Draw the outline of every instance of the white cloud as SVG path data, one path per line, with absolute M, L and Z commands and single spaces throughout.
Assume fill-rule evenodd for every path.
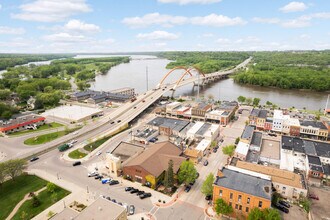
M 140 39 L 155 40 L 173 40 L 178 39 L 179 36 L 175 34 L 164 31 L 153 31 L 155 32 L 147 33 L 139 33 L 136 37 Z
M 0 26 L 0 34 L 5 34 L 20 35 L 25 33 L 25 29 L 23 28 L 16 28 L 5 26 Z
M 78 32 L 98 32 L 100 31 L 100 27 L 94 24 L 91 24 L 85 23 L 81 21 L 76 19 L 71 19 L 73 20 L 68 21 L 64 26 L 65 29 L 69 31 Z
M 205 33 L 203 34 L 199 37 L 208 38 L 214 37 L 214 34 L 210 33 Z
M 158 2 L 165 3 L 176 3 L 181 5 L 192 4 L 210 4 L 220 2 L 223 0 L 158 0 Z
M 314 18 L 323 19 L 330 19 L 330 12 L 321 12 L 319 13 L 315 13 L 308 15 L 301 16 L 300 19 L 306 20 L 310 20 Z
M 303 11 L 307 9 L 308 8 L 307 5 L 302 2 L 297 2 L 293 1 L 281 8 L 280 7 L 280 11 L 285 12 L 283 13 L 296 12 Z
M 11 15 L 13 18 L 30 21 L 49 22 L 56 22 L 61 21 L 75 14 L 79 13 L 88 12 L 92 9 L 86 4 L 85 0 L 67 0 L 63 1 L 55 0 L 35 0 L 32 2 L 27 3 L 19 6 L 21 12 L 17 14 L 13 14 Z
M 231 41 L 229 39 L 225 38 L 220 38 L 216 40 L 217 43 L 226 44 L 230 43 Z
M 276 18 L 266 18 L 254 17 L 252 20 L 255 22 L 259 23 L 272 24 L 276 24 L 280 22 L 280 19 Z
M 308 40 L 312 37 L 310 35 L 306 34 L 302 34 L 298 37 L 305 40 Z
M 81 35 L 72 35 L 68 33 L 57 33 L 55 34 L 47 35 L 42 38 L 48 41 L 56 42 L 61 43 L 70 43 L 83 42 L 87 40 L 85 36 Z
M 197 25 L 209 26 L 218 27 L 230 26 L 239 25 L 243 25 L 247 23 L 239 17 L 237 17 L 231 18 L 223 15 L 211 14 L 203 17 L 192 17 L 191 19 L 191 23 Z
M 160 25 L 168 27 L 175 25 L 181 25 L 187 22 L 188 18 L 181 16 L 174 16 L 163 14 L 155 13 L 151 13 L 145 15 L 141 17 L 132 17 L 124 18 L 121 22 L 133 28 L 148 27 L 146 26 L 155 25 Z
M 289 28 L 301 28 L 310 26 L 310 22 L 308 20 L 297 18 L 299 19 L 294 19 L 282 22 L 281 25 L 282 27 Z
M 2 5 L 0 3 L 0 11 L 2 9 Z

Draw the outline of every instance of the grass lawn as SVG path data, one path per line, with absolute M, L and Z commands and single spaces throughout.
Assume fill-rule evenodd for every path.
M 31 219 L 55 203 L 69 194 L 71 193 L 63 188 L 57 187 L 56 191 L 53 193 L 56 193 L 56 198 L 53 198 L 52 193 L 48 192 L 47 189 L 44 190 L 37 195 L 37 197 L 40 201 L 40 205 L 37 207 L 33 207 L 32 202 L 32 200 L 25 201 L 14 216 L 12 220 L 18 220 L 27 219 L 25 220 Z M 25 215 L 25 218 L 22 218 L 23 215 Z M 26 214 L 21 214 L 24 212 Z
M 29 145 L 37 145 L 46 143 L 61 137 L 77 130 L 81 128 L 82 127 L 78 127 L 76 128 L 70 129 L 62 131 L 55 132 L 38 136 L 27 139 L 24 142 L 24 144 Z
M 75 150 L 71 152 L 70 152 L 68 156 L 73 159 L 79 159 L 84 157 L 88 154 L 80 152 L 79 149 L 77 149 Z
M 36 130 L 25 130 L 17 132 L 10 134 L 9 135 L 9 136 L 13 136 L 25 134 L 35 132 L 49 129 L 56 128 L 64 126 L 64 125 L 59 123 L 53 122 L 52 123 L 39 126 Z
M 0 187 L 0 219 L 6 219 L 6 218 L 14 208 L 17 204 L 18 202 L 22 200 L 27 193 L 34 191 L 36 191 L 44 187 L 47 183 L 48 182 L 36 176 L 28 175 L 21 175 L 14 180 L 16 181 L 10 180 L 9 180 L 3 183 L 2 187 Z
M 113 136 L 111 136 L 103 138 L 91 143 L 84 146 L 84 148 L 85 150 L 90 152 L 96 149 L 112 137 Z

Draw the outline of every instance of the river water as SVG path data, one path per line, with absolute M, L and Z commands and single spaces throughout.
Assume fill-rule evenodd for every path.
M 301 108 L 305 107 L 312 110 L 324 109 L 327 97 L 327 92 L 321 92 L 294 90 L 289 90 L 274 88 L 236 84 L 229 78 L 212 83 L 200 88 L 200 96 L 204 96 L 206 97 L 210 94 L 212 94 L 216 100 L 236 100 L 239 95 L 252 98 L 257 97 L 261 99 L 261 103 L 264 104 L 267 100 L 279 106 L 284 107 L 292 107 Z M 137 93 L 144 93 L 147 89 L 147 77 L 148 79 L 148 89 L 156 88 L 156 86 L 162 78 L 169 70 L 165 68 L 170 61 L 166 59 L 157 59 L 151 56 L 133 55 L 130 63 L 121 64 L 110 69 L 110 71 L 105 75 L 98 75 L 92 85 L 91 89 L 107 91 L 122 87 L 134 87 Z M 175 96 L 186 95 L 197 95 L 197 87 L 193 87 L 193 85 L 187 85 L 187 86 L 180 88 L 175 92 Z M 166 79 L 165 83 L 175 82 L 181 75 L 182 71 L 173 71 L 170 78 Z
M 267 100 L 279 106 L 284 107 L 292 107 L 301 108 L 305 107 L 312 110 L 324 109 L 326 104 L 327 94 L 326 92 L 321 92 L 294 90 L 289 90 L 274 88 L 246 85 L 235 84 L 232 79 L 229 78 L 212 83 L 200 88 L 200 96 L 204 96 L 206 97 L 211 94 L 217 100 L 236 100 L 239 95 L 252 98 L 257 97 L 261 99 L 261 103 L 264 104 Z M 164 67 L 171 61 L 166 59 L 156 59 L 158 57 L 142 55 L 125 55 L 131 57 L 131 62 L 129 63 L 121 64 L 110 69 L 106 75 L 99 75 L 95 78 L 95 82 L 91 83 L 91 89 L 107 91 L 123 87 L 134 87 L 137 93 L 144 93 L 148 89 L 156 88 L 156 86 L 162 78 L 169 70 Z M 197 95 L 197 87 L 193 87 L 193 85 L 188 85 L 184 87 L 178 88 L 174 95 L 176 96 L 185 95 Z M 180 77 L 183 72 L 180 70 L 176 70 L 166 79 L 165 83 L 170 83 L 175 81 Z M 119 55 L 78 55 L 74 58 L 106 57 Z M 47 65 L 52 61 L 43 61 L 41 62 L 30 62 L 37 65 Z

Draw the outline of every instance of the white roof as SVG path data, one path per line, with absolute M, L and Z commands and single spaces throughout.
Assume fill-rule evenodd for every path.
M 205 114 L 210 114 L 217 115 L 221 116 L 224 111 L 220 110 L 213 110 Z
M 82 106 L 74 105 L 66 105 L 58 107 L 48 110 L 41 115 L 45 117 L 49 116 L 53 116 L 59 118 L 65 119 L 69 119 L 71 121 L 79 121 L 79 120 L 87 117 L 93 115 L 103 112 L 101 109 L 95 108 L 91 108 Z
M 282 150 L 281 149 L 280 164 L 280 169 L 291 171 L 293 172 L 294 170 L 294 162 L 293 155 L 290 153 L 286 152 Z
M 198 151 L 203 151 L 201 152 L 205 151 L 205 149 L 211 145 L 211 140 L 209 140 L 203 139 L 197 146 L 195 149 Z
M 290 116 L 288 115 L 283 115 L 283 111 L 281 110 L 274 110 L 274 114 L 273 118 L 276 119 L 289 120 L 290 118 Z
M 289 121 L 289 125 L 292 126 L 300 126 L 300 123 L 298 119 L 296 118 L 290 118 Z
M 243 142 L 240 141 L 237 146 L 235 150 L 235 152 L 239 154 L 244 155 L 246 156 L 248 152 L 249 148 L 249 144 L 247 144 Z
M 173 102 L 166 105 L 169 107 L 171 107 L 176 106 L 182 103 L 179 102 Z
M 218 128 L 219 130 L 219 125 L 213 124 L 212 124 L 210 128 L 204 133 L 204 137 L 212 137 L 215 132 L 217 132 Z
M 198 130 L 204 125 L 204 122 L 198 122 L 200 121 L 196 122 L 196 123 L 193 127 L 188 130 L 187 134 L 194 135 L 195 135 Z
M 186 106 L 182 106 L 179 108 L 175 110 L 178 111 L 182 111 L 189 110 L 187 109 L 191 107 Z

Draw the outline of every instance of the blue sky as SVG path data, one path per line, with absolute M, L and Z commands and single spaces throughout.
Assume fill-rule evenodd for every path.
M 59 52 L 118 52 L 141 51 L 184 50 L 214 50 L 219 51 L 244 50 L 253 50 L 330 49 L 330 0 L 298 1 L 274 0 L 92 0 L 0 0 L 0 52 L 48 53 Z

